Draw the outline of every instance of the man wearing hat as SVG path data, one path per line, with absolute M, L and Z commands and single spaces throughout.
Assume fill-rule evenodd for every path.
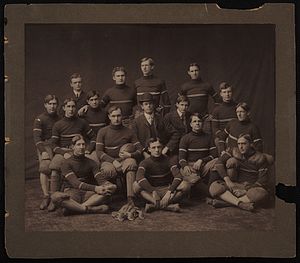
M 211 135 L 204 132 L 203 129 L 203 118 L 197 113 L 195 113 L 190 116 L 190 124 L 192 131 L 182 137 L 180 141 L 179 148 L 179 163 L 181 167 L 181 172 L 185 180 L 189 182 L 193 185 L 197 183 L 200 179 L 205 177 L 209 174 L 210 170 L 214 165 L 216 161 L 217 154 L 217 150 Z
M 163 120 L 162 120 L 160 115 L 155 111 L 154 107 L 153 96 L 147 92 L 140 96 L 139 102 L 144 113 L 138 117 L 134 120 L 132 129 L 137 136 L 140 142 L 145 149 L 146 143 L 150 138 L 155 138 L 159 137 L 163 142 L 165 139 L 165 132 Z M 149 157 L 147 153 L 143 152 L 145 157 Z

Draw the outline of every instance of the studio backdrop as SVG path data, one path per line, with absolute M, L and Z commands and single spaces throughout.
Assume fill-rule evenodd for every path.
M 25 74 L 26 78 L 25 113 L 26 178 L 38 177 L 38 162 L 32 134 L 33 119 L 44 110 L 43 101 L 46 94 L 56 94 L 62 103 L 64 96 L 70 92 L 69 77 L 72 73 L 77 72 L 81 74 L 83 81 L 83 89 L 87 91 L 94 89 L 99 91 L 101 95 L 114 84 L 111 73 L 114 66 L 125 66 L 127 73 L 127 85 L 132 86 L 135 79 L 141 76 L 139 60 L 144 57 L 153 57 L 155 64 L 155 75 L 166 81 L 168 91 L 173 105 L 181 85 L 188 80 L 187 70 L 188 63 L 197 62 L 200 66 L 200 72 L 203 80 L 211 83 L 217 92 L 220 82 L 226 81 L 232 85 L 234 98 L 238 102 L 245 101 L 251 106 L 251 120 L 259 126 L 264 142 L 264 151 L 274 155 L 275 149 L 275 27 L 271 25 L 181 25 L 171 24 L 165 25 L 137 24 L 133 25 L 117 24 L 28 24 L 25 28 Z

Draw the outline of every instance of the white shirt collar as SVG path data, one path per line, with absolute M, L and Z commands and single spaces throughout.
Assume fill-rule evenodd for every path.
M 154 113 L 150 114 L 144 112 L 144 115 L 147 121 L 151 124 L 152 120 L 153 122 L 154 117 Z
M 182 117 L 183 113 L 181 112 L 177 109 L 177 112 L 180 118 Z

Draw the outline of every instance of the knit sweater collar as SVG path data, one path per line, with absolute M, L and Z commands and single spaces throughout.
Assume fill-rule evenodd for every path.
M 52 114 L 48 113 L 45 109 L 44 113 L 45 115 L 51 118 L 56 118 L 58 116 L 57 112 L 51 113 Z
M 154 75 L 152 74 L 150 75 L 141 77 L 144 79 L 150 79 L 154 78 Z
M 158 157 L 155 157 L 151 155 L 150 157 L 151 159 L 152 160 L 156 162 L 160 161 L 165 158 L 164 157 L 162 154 Z
M 114 130 L 119 130 L 123 128 L 124 126 L 122 124 L 118 125 L 114 125 L 110 124 L 109 127 Z
M 80 155 L 77 155 L 73 154 L 72 157 L 74 160 L 82 160 L 86 157 L 85 156 L 84 154 Z
M 116 84 L 115 87 L 119 89 L 123 89 L 126 88 L 126 84 L 125 83 L 123 84 Z
M 63 116 L 64 120 L 69 121 L 73 121 L 78 118 L 77 117 L 77 116 L 68 117 L 64 116 L 64 118 Z

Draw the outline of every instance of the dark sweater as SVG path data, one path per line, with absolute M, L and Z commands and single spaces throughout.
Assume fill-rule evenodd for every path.
M 170 109 L 171 105 L 169 97 L 166 86 L 165 81 L 158 78 L 152 75 L 150 76 L 144 76 L 140 78 L 135 81 L 135 86 L 137 94 L 137 98 L 139 102 L 140 95 L 141 97 L 144 93 L 148 92 L 152 94 L 154 101 L 154 105 L 156 109 L 159 105 L 160 103 L 160 99 L 162 102 L 162 106 L 168 109 L 168 110 L 164 112 L 168 112 Z
M 127 143 L 133 143 L 136 147 L 136 151 L 133 153 L 131 153 L 133 158 L 137 159 L 140 157 L 142 150 L 142 146 L 138 140 L 136 134 L 130 129 L 121 125 L 117 126 L 109 125 L 100 130 L 97 135 L 96 144 L 96 149 L 97 155 L 100 161 L 114 162 L 113 161 L 119 158 L 119 153 L 121 146 Z
M 100 177 L 100 174 L 98 166 L 94 161 L 88 158 L 83 155 L 79 156 L 72 155 L 69 159 L 67 159 L 63 162 L 62 169 L 62 174 L 66 180 L 65 183 L 65 187 L 70 188 L 74 188 L 82 190 L 91 191 L 95 191 L 95 187 L 97 183 L 95 178 Z
M 37 148 L 41 153 L 45 151 L 44 142 L 45 141 L 50 139 L 52 135 L 52 129 L 55 123 L 59 120 L 59 116 L 55 113 L 56 114 L 49 114 L 45 112 L 41 114 L 36 118 L 35 118 L 33 126 L 33 136 L 35 144 Z
M 99 107 L 96 109 L 89 107 L 87 112 L 82 116 L 83 119 L 87 121 L 90 127 L 96 135 L 100 129 L 108 125 L 108 117 L 106 112 L 100 107 Z
M 167 157 L 163 155 L 157 158 L 152 156 L 142 161 L 139 166 L 136 176 L 136 180 L 141 187 L 148 192 L 152 192 L 154 189 L 154 187 L 161 186 L 165 186 L 170 185 L 169 188 L 170 191 L 174 191 L 181 182 L 182 180 L 182 176 L 177 166 L 175 165 L 171 166 Z
M 237 119 L 233 119 L 227 124 L 225 129 L 223 130 L 225 131 L 219 132 L 217 137 L 220 138 L 219 145 L 219 146 L 221 150 L 225 150 L 226 147 L 225 144 L 226 139 L 228 138 L 228 141 L 227 146 L 231 148 L 237 147 L 237 140 L 240 134 L 249 134 L 252 138 L 255 149 L 261 152 L 263 151 L 263 144 L 262 139 L 259 128 L 254 124 L 249 119 L 244 121 L 240 121 Z
M 213 117 L 212 122 L 213 136 L 216 136 L 219 132 L 224 131 L 225 128 L 228 122 L 234 119 L 237 119 L 236 111 L 236 107 L 237 103 L 233 101 L 232 101 L 228 103 L 223 102 L 219 105 L 213 110 L 212 117 Z
M 87 148 L 90 152 L 94 150 L 95 146 L 95 135 L 92 129 L 90 128 L 88 123 L 84 120 L 80 118 L 76 117 L 66 118 L 68 117 L 64 117 L 54 124 L 52 131 L 52 135 L 51 139 L 54 153 L 63 154 L 67 151 L 61 148 L 69 148 L 72 143 L 72 138 L 76 135 L 81 135 L 86 138 L 90 140 L 90 143 Z
M 213 141 L 212 136 L 204 132 L 196 133 L 192 131 L 181 138 L 179 148 L 179 165 L 183 168 L 190 162 L 195 162 L 199 159 L 202 159 L 204 164 L 213 159 L 217 157 L 217 151 Z
M 136 94 L 135 89 L 128 86 L 124 84 L 120 85 L 117 85 L 111 88 L 110 88 L 105 92 L 101 101 L 101 106 L 104 107 L 108 106 L 109 107 L 114 105 L 121 108 L 122 112 L 123 118 L 127 118 L 133 114 L 133 108 L 136 104 Z
M 181 93 L 186 94 L 186 95 L 189 99 L 190 103 L 189 108 L 189 112 L 194 113 L 199 113 L 202 115 L 206 114 L 208 111 L 208 97 L 210 96 L 214 99 L 215 103 L 217 101 L 219 96 L 218 95 L 213 88 L 212 85 L 206 82 L 203 82 L 201 78 L 200 78 L 196 80 L 190 80 L 190 81 L 183 84 L 181 88 Z

